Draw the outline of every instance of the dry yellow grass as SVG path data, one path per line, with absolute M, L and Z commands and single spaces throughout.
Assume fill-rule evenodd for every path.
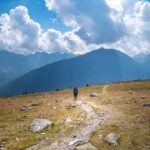
M 0 102 L 0 145 L 4 144 L 7 148 L 11 150 L 16 149 L 23 149 L 30 146 L 35 144 L 44 139 L 49 138 L 49 141 L 52 142 L 59 136 L 63 136 L 72 129 L 67 130 L 67 127 L 63 124 L 62 123 L 66 117 L 73 117 L 75 121 L 76 118 L 77 119 L 80 114 L 80 108 L 68 109 L 66 107 L 67 103 L 73 99 L 70 94 L 71 94 L 70 91 L 65 90 L 65 91 L 54 92 L 48 93 L 44 93 L 32 95 L 28 95 L 15 97 L 10 97 L 6 99 L 1 99 Z M 42 118 L 50 120 L 54 123 L 54 127 L 53 125 L 52 129 L 47 129 L 43 131 L 46 134 L 37 133 L 33 133 L 29 130 L 29 126 L 34 118 Z M 42 103 L 38 106 L 33 106 L 31 110 L 25 111 L 21 111 L 19 110 L 21 106 L 28 106 L 34 103 Z M 63 133 L 60 133 L 61 129 L 63 129 Z M 70 99 L 66 98 L 69 97 Z
M 133 81 L 135 82 L 114 83 L 107 85 L 109 86 L 99 84 L 79 89 L 79 99 L 88 101 L 87 102 L 91 105 L 99 112 L 103 112 L 111 114 L 111 119 L 101 126 L 97 128 L 96 132 L 91 136 L 90 142 L 94 145 L 99 149 L 107 150 L 111 149 L 120 150 L 150 150 L 150 107 L 143 107 L 142 104 L 146 102 L 150 102 L 150 81 Z M 35 94 L 31 95 L 25 95 L 13 97 L 0 98 L 0 145 L 4 145 L 6 147 L 11 150 L 16 150 L 23 149 L 30 146 L 35 144 L 44 139 L 48 138 L 49 143 L 53 142 L 57 139 L 67 136 L 77 130 L 79 126 L 78 125 L 73 129 L 66 125 L 62 124 L 63 120 L 67 117 L 71 117 L 75 120 L 79 118 L 82 112 L 79 107 L 71 109 L 67 109 L 66 106 L 73 98 L 71 89 L 61 91 Z M 43 131 L 46 134 L 37 133 L 33 133 L 29 130 L 29 126 L 34 118 L 43 118 L 48 119 L 54 122 L 54 125 L 52 129 L 47 129 Z M 109 145 L 104 141 L 104 137 L 111 132 L 115 132 L 120 134 L 119 145 L 121 145 L 117 147 L 113 147 Z M 24 105 L 30 105 L 36 102 L 42 103 L 38 106 L 34 106 L 31 110 L 25 111 L 20 111 L 19 108 Z M 99 97 L 89 97 L 89 93 L 94 92 L 102 95 Z M 80 126 L 84 126 L 84 122 L 80 125 Z

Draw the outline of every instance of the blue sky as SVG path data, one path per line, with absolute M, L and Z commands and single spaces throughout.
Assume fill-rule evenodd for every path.
M 38 52 L 40 51 L 49 53 L 60 52 L 62 53 L 67 52 L 77 54 L 82 54 L 101 47 L 110 48 L 114 48 L 119 50 L 129 55 L 135 55 L 141 53 L 150 53 L 150 0 L 0 0 L 0 50 L 6 50 L 12 52 L 24 54 L 28 54 Z
M 45 1 L 43 0 L 0 0 L 0 14 L 7 13 L 12 9 L 18 6 L 19 5 L 26 6 L 24 7 L 28 8 L 29 14 L 33 20 L 34 20 L 40 24 L 44 30 L 48 29 L 49 28 L 54 28 L 63 32 L 68 31 L 69 29 L 69 28 L 65 26 L 59 17 L 55 12 L 56 11 L 49 11 L 45 5 Z M 54 22 L 53 20 L 58 20 Z

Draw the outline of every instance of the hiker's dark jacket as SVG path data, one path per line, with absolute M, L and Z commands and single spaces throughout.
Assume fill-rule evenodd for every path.
M 78 89 L 76 88 L 74 88 L 73 91 L 75 98 L 78 94 Z

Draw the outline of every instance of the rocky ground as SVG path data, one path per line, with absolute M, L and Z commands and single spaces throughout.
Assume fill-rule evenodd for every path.
M 79 88 L 79 96 L 77 101 L 73 101 L 72 93 L 72 89 L 68 89 L 60 91 L 27 95 L 0 98 L 0 149 L 4 149 L 17 150 L 21 149 L 32 150 L 54 150 L 71 150 L 75 149 L 80 150 L 96 150 L 100 149 L 107 150 L 111 149 L 118 150 L 146 150 L 150 149 L 150 106 L 149 108 L 150 100 L 150 81 L 133 81 L 131 82 L 117 83 L 102 85 L 100 84 L 83 88 Z

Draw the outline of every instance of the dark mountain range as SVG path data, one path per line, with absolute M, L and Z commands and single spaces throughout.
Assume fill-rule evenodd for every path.
M 38 53 L 32 54 L 27 56 L 18 54 L 12 53 L 5 51 L 0 51 L 0 86 L 1 86 L 12 80 L 13 80 L 18 77 L 29 71 L 34 70 L 32 69 L 38 68 L 51 63 L 54 62 L 64 59 L 73 57 L 75 55 L 69 54 L 65 54 L 55 53 L 51 54 L 43 53 Z
M 131 58 L 125 54 L 119 51 L 111 49 L 105 50 L 107 49 L 99 49 L 83 55 L 69 59 L 50 64 L 40 68 L 34 70 L 24 75 L 2 87 L 0 90 L 0 95 L 14 95 L 21 94 L 24 92 L 36 92 L 47 91 L 66 88 L 70 86 L 83 86 L 87 84 L 92 84 L 106 82 L 118 81 L 127 80 L 140 79 L 142 78 L 141 71 L 137 63 Z

